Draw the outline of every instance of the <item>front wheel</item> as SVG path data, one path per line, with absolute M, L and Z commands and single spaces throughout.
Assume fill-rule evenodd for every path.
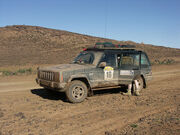
M 87 86 L 82 81 L 76 80 L 71 82 L 70 81 L 70 85 L 69 83 L 66 90 L 66 95 L 69 101 L 73 103 L 78 103 L 83 101 L 87 96 L 88 90 L 87 91 Z

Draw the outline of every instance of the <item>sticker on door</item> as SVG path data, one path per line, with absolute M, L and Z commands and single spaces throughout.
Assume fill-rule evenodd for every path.
M 120 75 L 134 75 L 134 71 L 132 70 L 120 70 Z
M 104 69 L 104 78 L 105 80 L 109 80 L 113 79 L 113 77 L 114 69 L 112 67 L 108 66 L 107 65 Z

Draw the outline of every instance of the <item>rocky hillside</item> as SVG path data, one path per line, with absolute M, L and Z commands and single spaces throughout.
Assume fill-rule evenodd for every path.
M 180 49 L 176 49 L 160 46 L 156 46 L 136 43 L 131 41 L 119 41 L 101 38 L 69 32 L 60 30 L 50 29 L 41 27 L 33 26 L 16 25 L 12 26 L 0 27 L 0 67 L 7 66 L 15 65 L 48 64 L 52 64 L 67 63 L 71 61 L 75 55 L 77 55 L 82 49 L 87 47 L 92 46 L 97 42 L 112 42 L 116 44 L 127 44 L 136 45 L 137 49 L 143 50 L 147 52 L 152 62 L 160 62 L 164 60 L 168 60 L 179 61 L 180 55 Z

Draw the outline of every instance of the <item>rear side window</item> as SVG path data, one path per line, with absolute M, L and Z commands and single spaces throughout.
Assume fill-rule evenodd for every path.
M 121 62 L 120 67 L 123 68 L 130 68 L 139 67 L 139 61 L 140 55 L 138 54 L 124 53 L 126 54 L 122 54 Z
M 144 67 L 150 66 L 149 60 L 148 59 L 146 55 L 145 54 L 141 54 L 141 66 Z

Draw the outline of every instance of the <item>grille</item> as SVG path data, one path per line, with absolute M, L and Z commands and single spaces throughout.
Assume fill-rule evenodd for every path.
M 48 80 L 51 81 L 55 81 L 55 73 L 54 72 L 44 71 L 40 71 L 40 76 L 39 74 L 40 79 Z

